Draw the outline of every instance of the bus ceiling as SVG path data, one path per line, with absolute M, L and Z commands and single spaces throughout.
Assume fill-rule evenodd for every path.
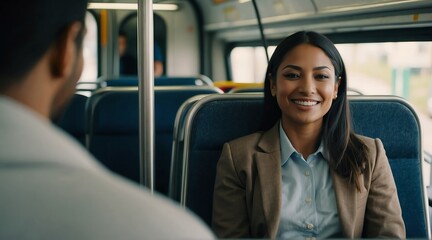
M 257 3 L 264 28 L 265 36 L 269 38 L 281 38 L 293 32 L 300 30 L 313 30 L 325 33 L 388 29 L 407 27 L 432 27 L 432 1 L 428 0 L 360 0 L 356 1 L 334 0 L 321 1 L 317 0 L 258 0 Z M 252 0 L 210 0 L 206 1 L 192 0 L 199 5 L 204 17 L 204 31 L 209 32 L 215 32 L 217 37 L 226 41 L 241 41 L 256 40 L 260 38 L 260 34 L 257 24 L 256 16 Z

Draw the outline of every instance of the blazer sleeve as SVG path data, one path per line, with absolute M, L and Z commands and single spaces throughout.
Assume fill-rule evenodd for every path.
M 246 190 L 238 175 L 231 151 L 230 145 L 226 143 L 223 148 L 220 158 L 217 165 L 217 169 L 214 192 L 213 205 L 213 212 L 212 227 L 214 231 L 219 238 L 239 238 L 250 237 L 250 227 L 246 202 Z
M 370 149 L 371 158 L 375 156 L 375 159 L 371 159 L 371 167 L 369 168 L 371 171 L 371 182 L 367 202 L 364 222 L 363 235 L 365 237 L 388 237 L 404 239 L 406 238 L 405 227 L 402 217 L 401 209 L 394 180 L 386 154 L 382 142 L 378 139 L 374 139 L 375 149 Z M 376 155 L 372 153 L 376 151 Z

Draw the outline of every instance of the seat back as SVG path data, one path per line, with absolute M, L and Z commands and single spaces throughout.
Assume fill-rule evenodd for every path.
M 204 97 L 209 95 L 197 95 L 190 98 L 184 102 L 179 108 L 177 112 L 176 117 L 174 122 L 173 137 L 172 145 L 171 164 L 170 174 L 169 193 L 169 197 L 174 200 L 180 202 L 181 176 L 181 170 L 183 162 L 182 162 L 184 138 L 184 124 L 187 114 L 192 106 L 199 100 Z
M 199 75 L 201 76 L 185 77 L 173 77 L 163 76 L 155 78 L 155 86 L 179 86 L 183 85 L 200 86 L 213 86 L 213 81 L 212 83 L 211 79 L 204 75 Z
M 123 87 L 121 88 L 104 88 L 94 93 L 89 100 L 89 142 L 88 147 L 90 152 L 94 154 L 96 158 L 113 171 L 139 183 L 139 101 L 138 88 L 134 87 Z M 209 86 L 198 87 L 184 86 L 166 87 L 155 87 L 154 96 L 155 108 L 155 157 L 154 162 L 155 190 L 167 195 L 169 181 L 172 143 L 174 120 L 178 109 L 183 102 L 194 95 L 201 94 L 222 93 L 219 89 Z
M 257 131 L 262 116 L 263 100 L 262 94 L 225 94 L 227 95 L 205 97 L 195 103 L 186 114 L 184 142 L 181 193 L 181 204 L 195 212 L 209 224 L 211 223 L 213 190 L 217 163 L 224 143 L 234 139 Z M 393 173 L 397 188 L 408 238 L 429 238 L 426 197 L 422 174 L 422 157 L 420 127 L 418 119 L 413 109 L 403 100 L 397 97 L 361 96 L 350 96 L 350 103 L 354 128 L 357 133 L 382 140 Z
M 216 165 L 218 160 L 224 143 L 231 140 L 254 132 L 258 130 L 262 113 L 262 94 L 225 94 L 222 98 L 210 96 L 203 98 L 195 103 L 189 110 L 186 115 L 184 125 L 184 143 L 183 156 L 180 160 L 183 166 L 177 170 L 181 172 L 181 184 L 173 182 L 173 186 L 181 186 L 180 193 L 180 203 L 196 213 L 210 225 L 211 221 L 213 188 L 216 171 Z M 197 196 L 201 195 L 201 199 Z
M 420 125 L 418 118 L 415 112 L 409 104 L 401 98 L 393 97 L 384 97 L 354 96 L 351 99 L 351 108 L 354 126 L 357 133 L 374 138 L 379 138 L 382 140 L 392 171 L 397 188 L 403 216 L 406 228 L 407 238 L 430 238 L 429 221 L 429 217 L 427 212 L 426 189 L 423 183 L 421 134 Z
M 88 98 L 87 96 L 77 93 L 71 98 L 71 99 L 68 105 L 62 114 L 58 119 L 54 120 L 54 123 L 59 127 L 68 133 L 81 143 L 85 147 L 86 132 L 85 121 L 85 113 L 86 105 Z
M 199 75 L 201 76 L 181 77 L 172 77 L 166 76 L 156 77 L 154 83 L 155 86 L 212 86 L 213 82 L 205 75 Z M 138 76 L 121 76 L 113 79 L 104 80 L 102 85 L 108 87 L 131 87 L 138 86 Z
M 264 92 L 264 88 L 262 87 L 237 87 L 237 88 L 230 89 L 228 93 L 262 93 Z
M 104 87 L 134 87 L 138 86 L 138 77 L 136 76 L 122 76 L 115 78 L 111 79 L 107 79 L 101 80 L 101 86 Z

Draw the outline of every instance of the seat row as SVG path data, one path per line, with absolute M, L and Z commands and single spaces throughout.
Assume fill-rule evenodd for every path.
M 95 82 L 78 82 L 77 87 L 77 91 L 93 91 L 105 87 L 135 87 L 139 85 L 139 81 L 138 76 L 119 76 L 112 78 L 103 78 L 99 79 Z M 213 81 L 205 75 L 200 75 L 198 76 L 186 76 L 182 77 L 162 76 L 154 78 L 154 86 L 213 86 Z
M 139 96 L 137 87 L 105 87 L 94 92 L 89 97 L 76 93 L 63 117 L 56 121 L 58 125 L 77 139 L 102 163 L 111 170 L 134 181 L 139 182 Z M 154 161 L 155 167 L 155 190 L 167 195 L 169 181 L 174 122 L 177 111 L 181 104 L 192 96 L 203 94 L 221 94 L 221 90 L 212 86 L 161 86 L 155 88 L 154 94 L 155 114 L 155 157 Z

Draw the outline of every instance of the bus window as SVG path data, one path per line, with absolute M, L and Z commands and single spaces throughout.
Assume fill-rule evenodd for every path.
M 263 47 L 235 47 L 231 52 L 230 56 L 232 75 L 232 81 L 240 83 L 259 83 L 264 82 L 264 78 L 267 65 L 266 56 Z M 269 46 L 268 49 L 269 56 L 271 56 L 277 46 Z
M 336 45 L 344 60 L 349 78 L 349 87 L 357 90 L 367 95 L 397 95 L 406 99 L 415 109 L 419 117 L 422 127 L 424 150 L 428 152 L 432 152 L 432 113 L 430 104 L 432 97 L 432 42 L 387 42 L 383 43 L 340 44 Z
M 82 82 L 96 82 L 98 75 L 98 57 L 97 34 L 97 24 L 94 15 L 87 11 L 86 18 L 86 34 L 84 38 L 83 44 L 84 66 L 83 71 L 81 77 L 79 81 Z

